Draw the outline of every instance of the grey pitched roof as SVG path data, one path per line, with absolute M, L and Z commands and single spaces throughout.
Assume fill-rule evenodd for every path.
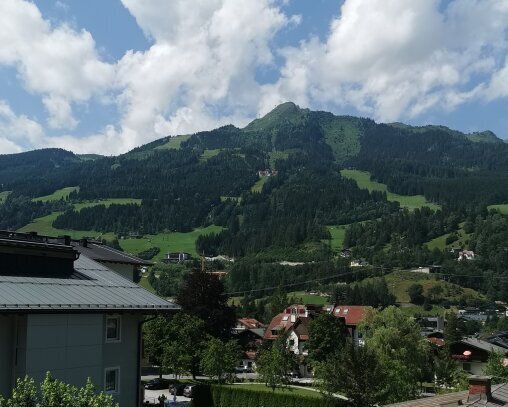
M 99 262 L 108 262 L 129 264 L 138 265 L 152 265 L 152 262 L 146 261 L 137 257 L 102 244 L 88 241 L 86 246 L 80 245 L 78 241 L 72 241 L 72 246 L 79 252 L 90 258 Z
M 482 350 L 484 350 L 488 352 L 499 352 L 504 354 L 507 353 L 507 349 L 504 348 L 486 341 L 476 338 L 465 338 L 460 341 L 460 342 L 464 343 Z
M 136 284 L 112 271 L 103 265 L 88 258 L 82 254 L 79 259 L 74 262 L 74 273 L 66 277 L 53 276 L 49 277 L 33 277 L 28 273 L 20 275 L 0 275 L 0 312 L 106 312 L 139 312 L 148 313 L 177 311 L 179 307 L 153 294 Z

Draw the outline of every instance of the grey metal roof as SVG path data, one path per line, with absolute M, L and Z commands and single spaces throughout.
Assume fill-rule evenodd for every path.
M 66 310 L 73 311 L 102 311 L 100 310 L 119 312 L 134 311 L 150 313 L 155 312 L 167 312 L 179 310 L 181 308 L 153 294 L 136 284 L 128 280 L 101 264 L 81 255 L 79 259 L 74 262 L 75 273 L 67 278 L 59 277 L 31 277 L 28 273 L 16 276 L 6 276 L 0 275 L 0 312 L 21 312 L 54 311 L 61 312 Z
M 484 350 L 488 352 L 499 352 L 504 354 L 507 353 L 507 349 L 504 348 L 486 341 L 476 338 L 465 338 L 460 341 L 460 342 L 482 350 Z
M 101 262 L 109 262 L 149 266 L 153 264 L 152 262 L 146 261 L 137 257 L 115 249 L 103 244 L 99 244 L 92 242 L 87 242 L 86 247 L 79 244 L 78 240 L 71 243 L 77 251 L 94 260 Z

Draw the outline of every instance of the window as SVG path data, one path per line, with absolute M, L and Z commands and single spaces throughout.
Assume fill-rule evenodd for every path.
M 111 394 L 112 393 L 118 394 L 120 390 L 120 370 L 119 366 L 114 368 L 106 368 L 105 370 L 104 389 L 105 393 Z
M 464 371 L 470 372 L 471 370 L 471 364 L 469 363 L 463 363 L 462 366 Z
M 121 339 L 121 320 L 120 316 L 106 316 L 106 342 L 119 342 Z

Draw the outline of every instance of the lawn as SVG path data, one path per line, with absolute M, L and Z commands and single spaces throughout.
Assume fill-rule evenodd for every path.
M 214 225 L 211 225 L 205 228 L 199 228 L 187 233 L 176 232 L 168 233 L 163 233 L 155 235 L 148 235 L 139 239 L 124 239 L 120 240 L 121 247 L 127 252 L 135 254 L 153 247 L 160 247 L 160 253 L 154 257 L 153 261 L 159 261 L 164 257 L 166 252 L 175 252 L 179 251 L 186 252 L 196 255 L 195 242 L 200 235 L 208 234 L 213 232 L 217 233 L 221 231 L 222 227 Z
M 339 251 L 343 249 L 343 245 L 345 236 L 346 228 L 347 225 L 335 225 L 331 226 L 327 226 L 327 228 L 331 235 L 331 247 L 333 251 Z
M 156 150 L 161 149 L 180 149 L 181 145 L 181 143 L 187 140 L 192 136 L 190 135 L 177 135 L 179 136 L 170 137 L 168 142 L 155 148 Z
M 260 177 L 256 183 L 251 187 L 251 191 L 254 192 L 261 192 L 262 190 L 263 185 L 268 181 L 269 177 Z
M 79 191 L 79 187 L 75 186 L 73 187 L 67 187 L 57 190 L 53 193 L 49 195 L 34 198 L 33 200 L 36 201 L 46 202 L 51 201 L 56 201 L 62 199 L 67 199 L 70 193 L 75 191 Z
M 374 191 L 379 191 L 386 192 L 388 201 L 399 202 L 400 206 L 412 210 L 426 206 L 434 210 L 440 209 L 439 205 L 427 201 L 424 196 L 420 195 L 409 196 L 396 194 L 389 191 L 386 185 L 372 180 L 370 178 L 371 174 L 369 172 L 356 170 L 345 169 L 340 171 L 343 177 L 355 180 L 359 188 L 367 189 L 371 192 Z
M 488 206 L 489 211 L 490 210 L 492 209 L 499 210 L 502 214 L 507 215 L 508 215 L 508 204 L 499 204 L 497 205 L 492 205 Z
M 300 387 L 289 387 L 285 388 L 279 387 L 275 389 L 275 393 L 282 394 L 290 394 L 311 397 L 316 398 L 320 398 L 324 396 L 319 392 Z M 268 387 L 264 384 L 260 383 L 254 383 L 250 384 L 242 384 L 228 385 L 236 388 L 240 388 L 253 391 L 268 392 L 273 392 L 272 388 Z
M 4 192 L 0 192 L 0 204 L 1 204 L 6 200 L 8 196 L 11 192 L 12 191 L 2 191 Z
M 329 298 L 325 297 L 315 294 L 312 295 L 307 293 L 304 291 L 297 291 L 295 292 L 290 292 L 287 294 L 288 298 L 294 297 L 298 300 L 300 300 L 301 299 L 304 304 L 309 304 L 324 305 L 328 303 L 329 303 Z

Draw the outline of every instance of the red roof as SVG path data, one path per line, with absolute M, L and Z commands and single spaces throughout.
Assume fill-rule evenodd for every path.
M 439 347 L 441 347 L 445 345 L 445 343 L 444 339 L 440 338 L 432 337 L 428 337 L 427 340 L 431 343 Z
M 333 315 L 337 317 L 344 318 L 346 326 L 357 326 L 364 318 L 368 311 L 373 307 L 365 306 L 340 305 L 335 307 L 333 311 Z
M 295 327 L 295 332 L 301 340 L 308 340 L 307 321 L 308 323 L 309 318 L 301 315 L 295 315 L 295 322 L 291 322 L 291 314 L 284 312 L 277 315 L 273 318 L 265 332 L 264 337 L 265 340 L 275 340 L 278 336 L 278 332 L 286 332 L 291 329 Z
M 264 326 L 265 325 L 253 318 L 241 318 L 237 320 L 237 322 L 243 325 L 248 329 L 252 329 L 264 327 Z

